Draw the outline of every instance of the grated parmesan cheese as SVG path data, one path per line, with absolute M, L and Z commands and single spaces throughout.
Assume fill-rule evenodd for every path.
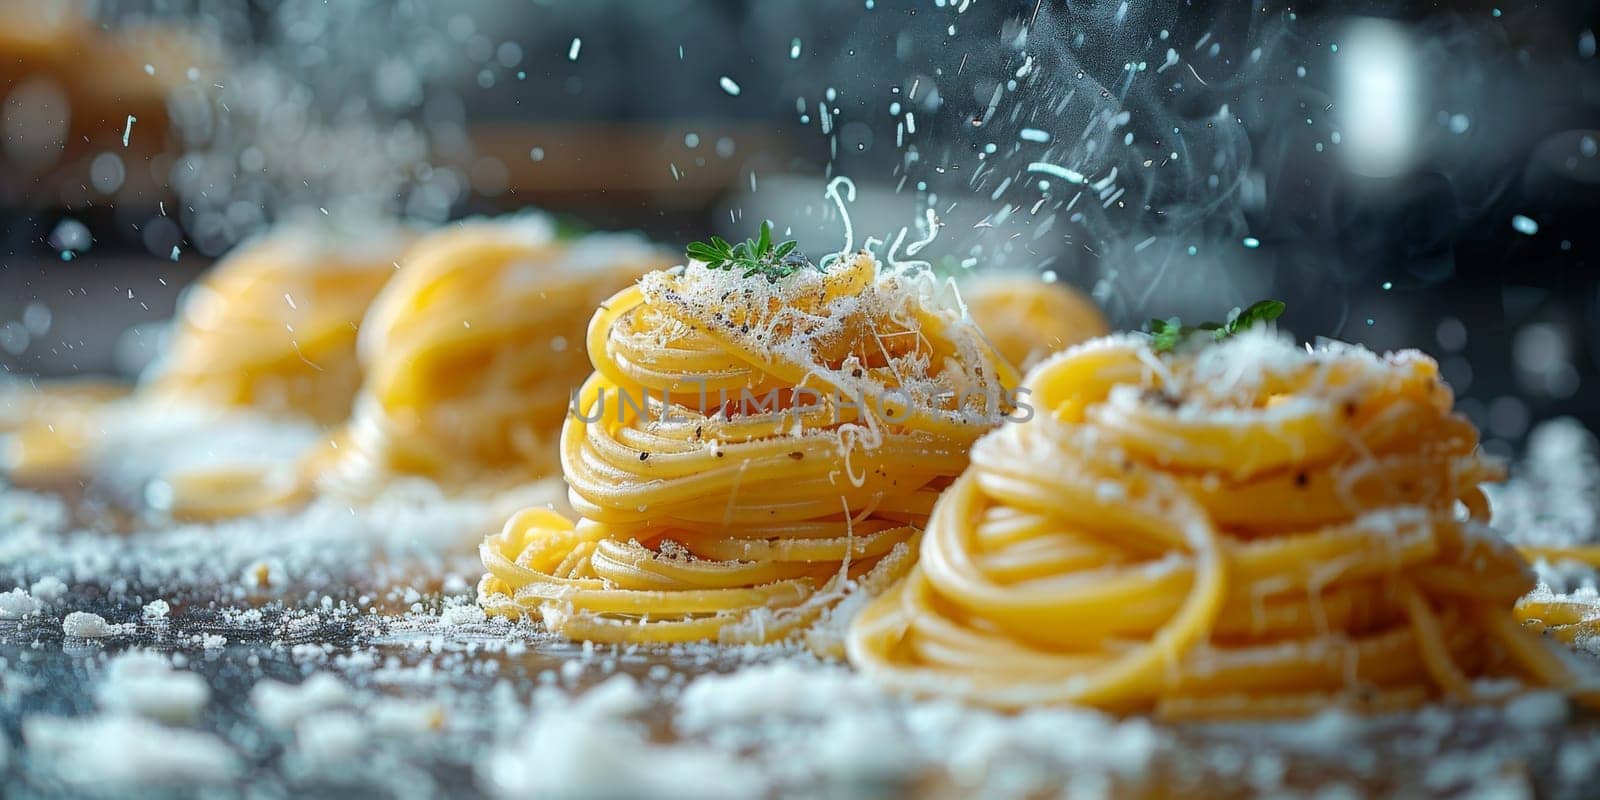
M 104 638 L 131 631 L 132 625 L 116 625 L 109 623 L 100 615 L 88 612 L 75 611 L 66 615 L 61 625 L 65 636 L 92 639 Z
M 8 592 L 0 593 L 0 619 L 17 620 L 39 613 L 42 606 L 27 590 L 16 588 Z

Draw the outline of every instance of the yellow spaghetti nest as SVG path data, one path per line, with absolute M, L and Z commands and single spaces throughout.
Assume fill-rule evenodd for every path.
M 407 238 L 390 228 L 359 243 L 331 245 L 318 239 L 325 233 L 292 228 L 239 247 L 189 290 L 177 317 L 173 342 L 141 394 L 203 406 L 253 408 L 270 414 L 303 416 L 325 425 L 345 420 L 362 379 L 356 353 L 357 328 L 370 303 L 394 272 Z
M 962 284 L 961 293 L 969 314 L 998 352 L 1014 364 L 1026 369 L 1050 355 L 1107 333 L 1110 328 L 1094 303 L 1064 283 L 1046 283 L 1035 275 L 994 273 L 977 275 Z
M 1037 366 L 1027 381 L 1039 419 L 1004 426 L 975 445 L 971 468 L 945 493 L 934 512 L 913 574 L 857 616 L 846 643 L 853 664 L 902 688 L 955 694 L 1001 708 L 1074 703 L 1183 718 L 1301 715 L 1339 704 L 1369 710 L 1409 707 L 1440 696 L 1465 701 L 1487 692 L 1477 676 L 1518 676 L 1539 685 L 1572 688 L 1575 678 L 1558 653 L 1513 619 L 1511 607 L 1534 583 L 1524 560 L 1484 525 L 1489 511 L 1479 483 L 1501 477 L 1502 467 L 1478 453 L 1476 429 L 1452 411 L 1452 395 L 1429 358 L 1413 351 L 1379 357 L 1353 346 L 1331 345 L 1308 351 L 1260 331 L 1172 356 L 1155 355 L 1141 337 L 1113 337 L 1081 346 Z
M 634 235 L 596 234 L 573 241 L 558 240 L 548 219 L 533 213 L 469 222 L 429 235 L 414 246 L 402 268 L 380 295 L 363 327 L 360 348 L 367 375 L 350 421 L 332 449 L 319 455 L 315 469 L 324 488 L 366 490 L 396 475 L 419 475 L 455 489 L 474 483 L 498 487 L 553 475 L 558 466 L 556 440 L 570 396 L 589 371 L 582 334 L 594 306 L 648 271 L 669 264 L 666 256 Z
M 30 385 L 21 381 L 12 381 L 0 387 L 0 466 L 9 478 L 38 481 L 67 477 L 79 464 L 93 434 L 93 423 L 100 410 L 126 396 L 126 386 L 95 380 L 72 380 Z
M 549 629 L 571 638 L 607 642 L 770 642 L 810 632 L 814 646 L 829 646 L 814 624 L 849 593 L 878 591 L 908 569 L 912 548 L 940 490 L 966 466 L 969 446 L 1005 411 L 1016 376 L 958 313 L 934 300 L 935 282 L 924 272 L 880 270 L 871 255 L 843 256 L 825 271 L 808 268 L 772 280 L 700 264 L 654 273 L 600 305 L 588 329 L 588 350 L 596 372 L 586 381 L 562 432 L 560 455 L 578 522 L 539 508 L 518 514 L 480 547 L 487 573 L 479 586 L 480 603 L 492 613 L 541 617 Z
M 357 328 L 369 304 L 395 269 L 394 263 L 411 237 L 405 230 L 378 222 L 366 222 L 356 234 L 324 224 L 292 224 L 250 242 L 231 253 L 187 291 L 175 321 L 172 343 L 131 394 L 103 384 L 62 383 L 10 394 L 10 414 L 0 414 L 0 460 L 12 479 L 34 482 L 78 478 L 107 443 L 109 428 L 122 425 L 121 415 L 204 417 L 260 416 L 295 425 L 304 420 L 324 425 L 345 419 L 361 378 L 356 355 Z M 169 475 L 174 517 L 211 518 L 299 497 L 294 476 L 276 475 L 269 480 L 255 468 L 195 471 Z M 183 407 L 176 416 L 163 406 Z

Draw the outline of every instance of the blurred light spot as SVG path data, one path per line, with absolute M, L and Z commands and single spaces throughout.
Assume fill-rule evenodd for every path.
M 1398 23 L 1368 18 L 1352 22 L 1346 29 L 1343 38 L 1349 51 L 1337 64 L 1337 105 L 1342 111 L 1342 126 L 1347 140 L 1343 151 L 1348 169 L 1377 178 L 1403 173 L 1413 160 L 1413 114 L 1416 107 L 1413 84 L 1416 70 L 1413 47 L 1406 32 Z
M 19 356 L 27 350 L 30 342 L 30 336 L 22 323 L 17 321 L 7 321 L 0 329 L 0 348 L 12 356 Z
M 145 223 L 140 232 L 141 240 L 146 250 L 153 255 L 165 256 L 182 240 L 182 233 L 177 224 L 167 217 L 157 216 L 151 218 Z
M 516 42 L 507 41 L 500 44 L 496 51 L 496 60 L 502 66 L 508 68 L 514 67 L 522 61 L 524 54 L 522 47 Z
M 1459 394 L 1466 392 L 1472 384 L 1473 372 L 1469 360 L 1459 355 L 1444 358 L 1440 362 L 1440 373 L 1444 380 Z
M 509 172 L 503 162 L 496 158 L 486 156 L 478 159 L 473 163 L 470 174 L 470 179 L 473 189 L 484 196 L 492 197 L 500 195 L 506 190 L 509 179 Z
M 423 100 L 423 90 L 419 76 L 413 67 L 402 58 L 396 57 L 386 60 L 375 69 L 373 77 L 375 93 L 381 104 L 393 108 L 402 108 L 421 104 Z
M 1535 235 L 1539 229 L 1539 224 L 1534 220 L 1524 215 L 1519 214 L 1513 216 L 1511 220 L 1511 225 L 1514 230 L 1525 235 Z
M 839 130 L 841 146 L 847 147 L 858 150 L 864 150 L 872 146 L 874 140 L 872 128 L 864 122 L 855 121 L 843 125 Z
M 88 229 L 82 222 L 69 217 L 61 220 L 55 227 L 50 235 L 48 240 L 51 246 L 59 251 L 86 252 L 92 246 L 92 237 Z
M 1447 352 L 1458 352 L 1466 346 L 1468 339 L 1467 329 L 1461 321 L 1454 317 L 1446 317 L 1438 323 L 1435 334 L 1439 345 Z
M 1526 430 L 1529 423 L 1529 411 L 1527 406 L 1521 399 L 1511 396 L 1503 396 L 1492 400 L 1488 410 L 1488 428 L 1493 435 L 1509 439 L 1520 437 Z
M 1551 323 L 1533 323 L 1524 327 L 1515 334 L 1512 344 L 1513 360 L 1518 369 L 1537 375 L 1542 375 L 1570 360 L 1571 346 L 1561 328 Z
M 21 317 L 21 322 L 29 334 L 36 337 L 45 335 L 50 329 L 53 319 L 52 313 L 48 306 L 38 301 L 33 301 L 26 306 Z
M 163 322 L 137 324 L 126 329 L 117 337 L 113 349 L 113 365 L 117 374 L 130 377 L 142 373 L 165 348 L 170 335 L 170 324 Z
M 114 153 L 107 152 L 99 155 L 91 162 L 90 173 L 91 182 L 97 191 L 109 195 L 115 193 L 124 183 L 126 176 L 125 166 L 121 158 Z
M 1544 375 L 1545 383 L 1544 387 L 1545 393 L 1554 398 L 1565 399 L 1573 397 L 1578 391 L 1581 381 L 1579 373 L 1573 365 L 1566 363 L 1561 363 Z

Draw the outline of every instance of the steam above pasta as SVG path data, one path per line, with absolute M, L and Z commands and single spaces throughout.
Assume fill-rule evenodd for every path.
M 1368 709 L 1406 707 L 1439 697 L 1467 701 L 1482 695 L 1476 676 L 1515 676 L 1537 685 L 1571 688 L 1576 680 L 1560 656 L 1514 620 L 1511 607 L 1534 583 L 1522 558 L 1485 526 L 1489 510 L 1479 483 L 1501 477 L 1502 465 L 1478 453 L 1475 428 L 1458 414 L 1432 360 L 1414 351 L 1379 357 L 1357 347 L 1333 344 L 1307 351 L 1269 333 L 1255 332 L 1162 357 L 1133 335 L 1100 339 L 1046 361 L 1027 377 L 1038 419 L 1004 426 L 975 445 L 971 468 L 944 494 L 933 514 L 915 571 L 856 618 L 847 641 L 852 663 L 894 685 L 957 695 L 1007 709 L 1062 702 L 1183 717 L 1296 715 L 1339 704 Z
M 879 590 L 908 569 L 916 539 L 938 493 L 967 464 L 967 449 L 1007 408 L 1016 377 L 966 320 L 934 298 L 935 282 L 924 272 L 885 269 L 866 253 L 843 257 L 824 271 L 807 268 L 779 280 L 699 264 L 656 273 L 602 303 L 589 326 L 588 351 L 594 368 L 563 428 L 560 453 L 577 522 L 540 508 L 521 512 L 480 548 L 487 573 L 479 586 L 480 603 L 492 613 L 539 616 L 551 630 L 572 638 L 610 642 L 769 642 L 806 632 L 849 592 Z

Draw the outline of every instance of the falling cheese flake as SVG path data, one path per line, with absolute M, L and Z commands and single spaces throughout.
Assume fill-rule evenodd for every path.
M 1051 138 L 1049 132 L 1034 128 L 1024 128 L 1019 133 L 1019 137 L 1026 141 L 1040 143 L 1048 142 Z
M 721 88 L 728 94 L 736 97 L 740 95 L 741 89 L 739 85 L 728 76 L 722 76 L 720 79 Z
M 125 128 L 122 139 L 122 143 L 125 148 L 129 146 L 132 126 L 136 121 L 136 117 L 132 115 L 128 115 L 126 121 Z
M 802 43 L 800 38 L 797 37 L 792 40 L 790 51 L 790 56 L 791 60 L 797 60 L 800 56 Z
M 574 37 L 570 45 L 568 53 L 569 61 L 575 61 L 578 59 L 582 44 L 581 37 Z
M 1525 235 L 1531 236 L 1537 234 L 1540 225 L 1534 220 L 1524 215 L 1519 214 L 1512 217 L 1511 224 L 1514 230 Z
M 1082 184 L 1086 182 L 1086 178 L 1082 173 L 1057 165 L 1045 162 L 1032 162 L 1028 166 L 1026 171 L 1051 175 L 1075 184 Z

